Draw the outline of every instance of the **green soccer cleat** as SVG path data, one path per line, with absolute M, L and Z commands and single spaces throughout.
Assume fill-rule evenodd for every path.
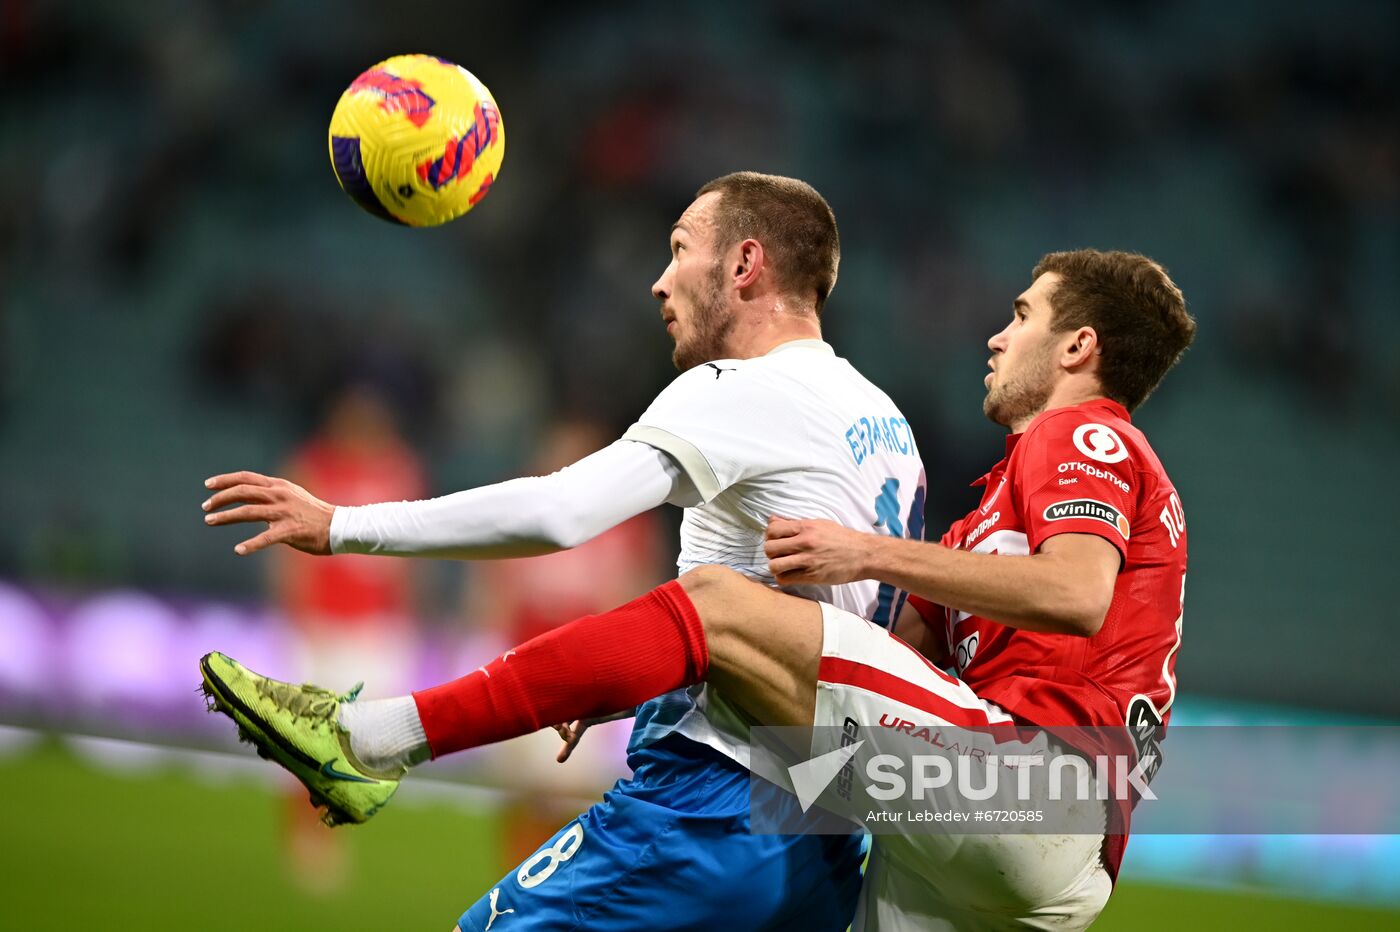
M 394 795 L 407 768 L 399 768 L 394 772 L 376 772 L 359 761 L 351 750 L 348 731 L 338 722 L 339 703 L 355 701 L 360 685 L 342 697 L 314 685 L 296 685 L 260 676 L 222 653 L 214 652 L 201 658 L 202 690 L 210 701 L 210 710 L 225 713 L 238 725 L 240 739 L 252 743 L 261 757 L 273 760 L 296 776 L 308 788 L 313 806 L 326 808 L 321 820 L 330 826 L 368 821 Z

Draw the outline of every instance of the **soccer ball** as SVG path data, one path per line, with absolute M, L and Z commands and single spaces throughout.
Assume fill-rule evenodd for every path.
M 380 62 L 356 78 L 342 95 L 332 116 L 329 133 L 330 158 L 340 186 L 360 207 L 384 220 L 412 226 L 438 226 L 467 212 L 487 194 L 497 175 L 504 155 L 504 129 L 496 103 L 486 86 L 462 67 L 429 55 L 399 55 Z

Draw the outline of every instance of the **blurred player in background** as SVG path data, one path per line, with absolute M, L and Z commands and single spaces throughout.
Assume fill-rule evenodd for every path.
M 521 643 L 583 615 L 599 612 L 637 596 L 669 576 L 662 523 L 657 512 L 646 512 L 617 525 L 578 547 L 528 559 L 488 561 L 470 564 L 465 617 L 474 628 L 490 632 L 503 646 Z M 518 864 L 554 834 L 560 824 L 579 813 L 578 801 L 596 799 L 617 779 L 625 775 L 625 724 L 604 725 L 596 745 L 580 746 L 567 767 L 545 766 L 558 749 L 554 732 L 543 730 L 491 747 L 489 766 L 497 782 L 513 797 L 503 813 L 502 870 Z M 606 446 L 610 437 L 603 425 L 578 415 L 551 423 L 527 469 L 530 475 L 548 475 Z M 301 805 L 302 816 L 314 817 L 314 812 Z
M 270 566 L 276 604 L 292 627 L 295 670 L 306 681 L 338 684 L 342 689 L 362 680 L 383 694 L 393 695 L 410 688 L 418 644 L 415 565 L 408 561 L 385 561 L 357 555 L 342 561 L 324 561 L 285 547 Z M 335 495 L 336 500 L 361 503 L 421 498 L 426 492 L 423 466 L 399 431 L 394 413 L 383 395 L 371 385 L 355 383 L 333 394 L 321 425 L 289 458 L 285 471 L 299 482 Z M 345 881 L 346 856 L 341 839 L 325 828 L 305 804 L 305 793 L 299 789 L 288 798 L 285 819 L 287 850 L 295 879 L 310 892 L 330 893 Z
M 243 554 L 280 542 L 311 552 L 494 558 L 548 553 L 571 547 L 664 502 L 684 506 L 680 570 L 717 563 L 772 584 L 763 547 L 767 516 L 776 513 L 817 513 L 849 525 L 919 539 L 923 522 L 924 470 L 907 422 L 891 400 L 821 340 L 820 311 L 836 280 L 840 244 L 832 210 L 814 189 L 797 180 L 744 172 L 707 183 L 671 229 L 669 264 L 653 286 L 681 373 L 618 442 L 550 476 L 521 479 L 428 501 L 336 508 L 283 479 L 241 472 L 209 479 L 208 524 L 268 521 L 268 530 L 234 548 Z M 673 582 L 641 598 L 565 650 L 552 631 L 529 642 L 546 648 L 533 666 L 551 671 L 526 691 L 494 692 L 493 682 L 511 683 L 512 651 L 449 685 L 393 700 L 350 704 L 323 690 L 287 686 L 256 677 L 222 654 L 211 654 L 201 663 L 207 691 L 261 749 L 303 779 L 334 820 L 364 821 L 389 799 L 406 767 L 441 754 L 526 733 L 576 716 L 535 715 L 552 702 L 589 695 L 593 716 L 639 707 L 628 758 L 635 775 L 564 829 L 460 917 L 463 932 L 487 929 L 508 909 L 512 928 L 692 928 L 844 930 L 854 910 L 862 851 L 860 834 L 781 836 L 749 833 L 748 719 L 719 693 L 700 684 L 692 658 L 700 625 L 672 620 L 681 587 Z M 888 626 L 905 598 L 896 588 L 865 581 L 803 590 Z M 608 667 L 578 682 L 578 652 Z M 626 702 L 606 692 L 606 683 L 626 678 L 633 687 Z M 669 689 L 685 677 L 695 688 Z

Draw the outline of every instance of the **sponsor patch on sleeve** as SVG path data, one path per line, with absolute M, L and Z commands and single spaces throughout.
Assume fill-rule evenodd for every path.
M 1078 426 L 1072 436 L 1073 443 L 1083 454 L 1096 461 L 1108 464 L 1114 464 L 1129 458 L 1129 451 L 1119 435 L 1112 429 L 1105 425 L 1094 423 L 1086 423 Z
M 1087 519 L 1100 521 L 1114 527 L 1125 541 L 1129 538 L 1130 525 L 1125 515 L 1112 505 L 1093 499 L 1079 498 L 1053 503 L 1047 506 L 1042 514 L 1045 521 L 1055 521 L 1077 519 Z

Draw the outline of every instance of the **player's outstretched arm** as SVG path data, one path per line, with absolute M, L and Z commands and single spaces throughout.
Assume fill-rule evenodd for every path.
M 1072 533 L 1048 538 L 1036 554 L 1013 557 L 957 551 L 935 544 L 855 531 L 822 519 L 796 520 L 775 517 L 769 522 L 766 548 L 771 570 L 781 585 L 844 583 L 859 579 L 877 579 L 946 606 L 1031 631 L 1091 636 L 1098 631 L 1108 610 L 1121 561 L 1118 549 L 1095 535 Z
M 329 505 L 285 479 L 244 472 L 215 476 L 205 483 L 216 493 L 203 504 L 208 525 L 267 522 L 268 530 L 239 544 L 234 550 L 242 556 L 281 542 L 313 554 L 367 553 L 381 555 L 492 559 L 531 556 L 571 548 L 636 515 L 664 503 L 694 504 L 699 498 L 687 476 L 668 455 L 644 443 L 621 440 L 549 476 L 523 478 L 423 501 L 385 503 L 355 507 Z

